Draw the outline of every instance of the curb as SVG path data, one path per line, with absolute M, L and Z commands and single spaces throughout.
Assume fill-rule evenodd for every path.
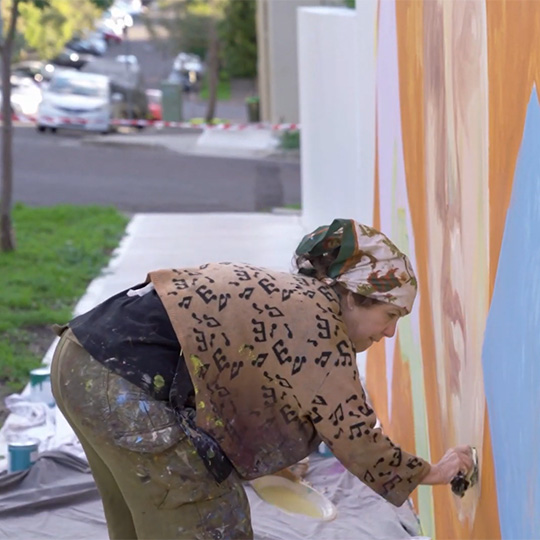
M 180 146 L 176 147 L 164 141 L 159 141 L 160 135 L 156 134 L 149 137 L 145 135 L 145 140 L 136 140 L 137 135 L 126 135 L 125 138 L 114 138 L 114 135 L 100 135 L 81 138 L 81 144 L 89 144 L 97 146 L 112 146 L 117 147 L 128 146 L 143 149 L 151 149 L 162 148 L 168 151 L 183 155 L 231 159 L 238 159 L 264 161 L 279 161 L 293 163 L 300 163 L 300 154 L 297 150 L 287 151 L 279 149 L 266 151 L 262 150 L 246 150 L 236 147 L 227 148 L 227 147 L 196 146 L 196 143 L 191 144 L 187 143 L 185 147 Z M 184 135 L 190 135 L 193 137 L 192 133 Z M 155 140 L 150 139 L 155 136 Z

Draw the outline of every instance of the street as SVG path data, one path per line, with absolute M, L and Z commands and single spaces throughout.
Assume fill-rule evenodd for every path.
M 61 130 L 55 135 L 37 133 L 33 126 L 14 128 L 14 202 L 22 202 L 31 205 L 50 205 L 62 203 L 112 205 L 125 212 L 238 212 L 261 211 L 276 207 L 300 203 L 300 163 L 273 160 L 233 159 L 180 154 L 161 148 L 124 145 L 120 146 L 85 144 L 86 134 Z
M 300 163 L 266 159 L 247 159 L 212 157 L 176 153 L 164 148 L 136 145 L 90 144 L 91 135 L 75 131 L 59 130 L 57 134 L 38 134 L 33 125 L 14 127 L 14 202 L 21 202 L 31 205 L 50 205 L 63 203 L 112 205 L 125 212 L 235 212 L 264 211 L 273 207 L 300 204 Z M 151 39 L 142 21 L 138 21 L 122 44 L 111 46 L 106 56 L 113 57 L 119 54 L 135 54 L 138 58 L 148 88 L 158 88 L 169 73 L 177 51 L 172 51 L 170 42 L 163 37 Z M 233 121 L 244 122 L 246 113 L 243 94 L 249 90 L 244 81 L 239 93 L 233 93 L 230 100 L 218 103 L 217 115 Z M 183 94 L 184 118 L 202 117 L 207 105 L 195 95 Z M 149 128 L 146 133 L 158 134 Z

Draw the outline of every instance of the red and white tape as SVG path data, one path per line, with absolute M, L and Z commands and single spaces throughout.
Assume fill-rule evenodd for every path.
M 134 126 L 142 127 L 153 126 L 159 128 L 165 127 L 180 128 L 211 129 L 237 131 L 248 129 L 268 129 L 276 131 L 288 131 L 300 129 L 300 124 L 292 123 L 273 124 L 269 123 L 226 123 L 210 124 L 186 122 L 177 122 L 153 120 L 133 120 L 117 119 L 112 121 L 112 125 L 123 126 Z
M 229 131 L 240 131 L 248 129 L 262 129 L 276 131 L 295 131 L 300 130 L 300 124 L 292 123 L 285 123 L 275 124 L 260 122 L 262 123 L 226 123 L 210 124 L 186 122 L 176 122 L 156 120 L 141 120 L 113 119 L 111 124 L 115 126 L 134 127 L 155 127 L 159 129 L 165 127 L 187 129 L 211 129 Z M 62 117 L 53 118 L 47 117 L 46 122 L 61 125 L 78 125 L 85 126 L 89 124 L 88 120 L 84 118 Z M 14 114 L 11 120 L 23 123 L 36 123 L 37 119 L 35 117 L 19 115 Z M 0 121 L 3 119 L 0 114 Z

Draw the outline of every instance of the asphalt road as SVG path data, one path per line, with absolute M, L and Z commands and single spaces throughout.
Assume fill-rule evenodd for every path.
M 112 205 L 125 212 L 235 212 L 264 211 L 270 208 L 300 203 L 300 167 L 298 163 L 262 160 L 222 158 L 179 154 L 166 149 L 134 146 L 110 146 L 86 144 L 84 135 L 76 132 L 60 131 L 56 134 L 40 134 L 31 126 L 14 128 L 14 201 L 39 206 L 52 205 L 62 203 Z

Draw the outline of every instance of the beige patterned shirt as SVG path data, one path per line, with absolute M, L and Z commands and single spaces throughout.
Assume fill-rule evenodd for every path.
M 216 439 L 243 479 L 251 479 L 278 471 L 304 458 L 323 440 L 344 466 L 366 484 L 395 505 L 401 505 L 430 469 L 427 462 L 401 450 L 375 426 L 376 416 L 368 404 L 357 371 L 354 348 L 346 333 L 336 292 L 316 279 L 259 268 L 245 264 L 221 263 L 192 268 L 155 271 L 149 275 L 166 309 L 182 347 L 196 393 L 196 424 Z

